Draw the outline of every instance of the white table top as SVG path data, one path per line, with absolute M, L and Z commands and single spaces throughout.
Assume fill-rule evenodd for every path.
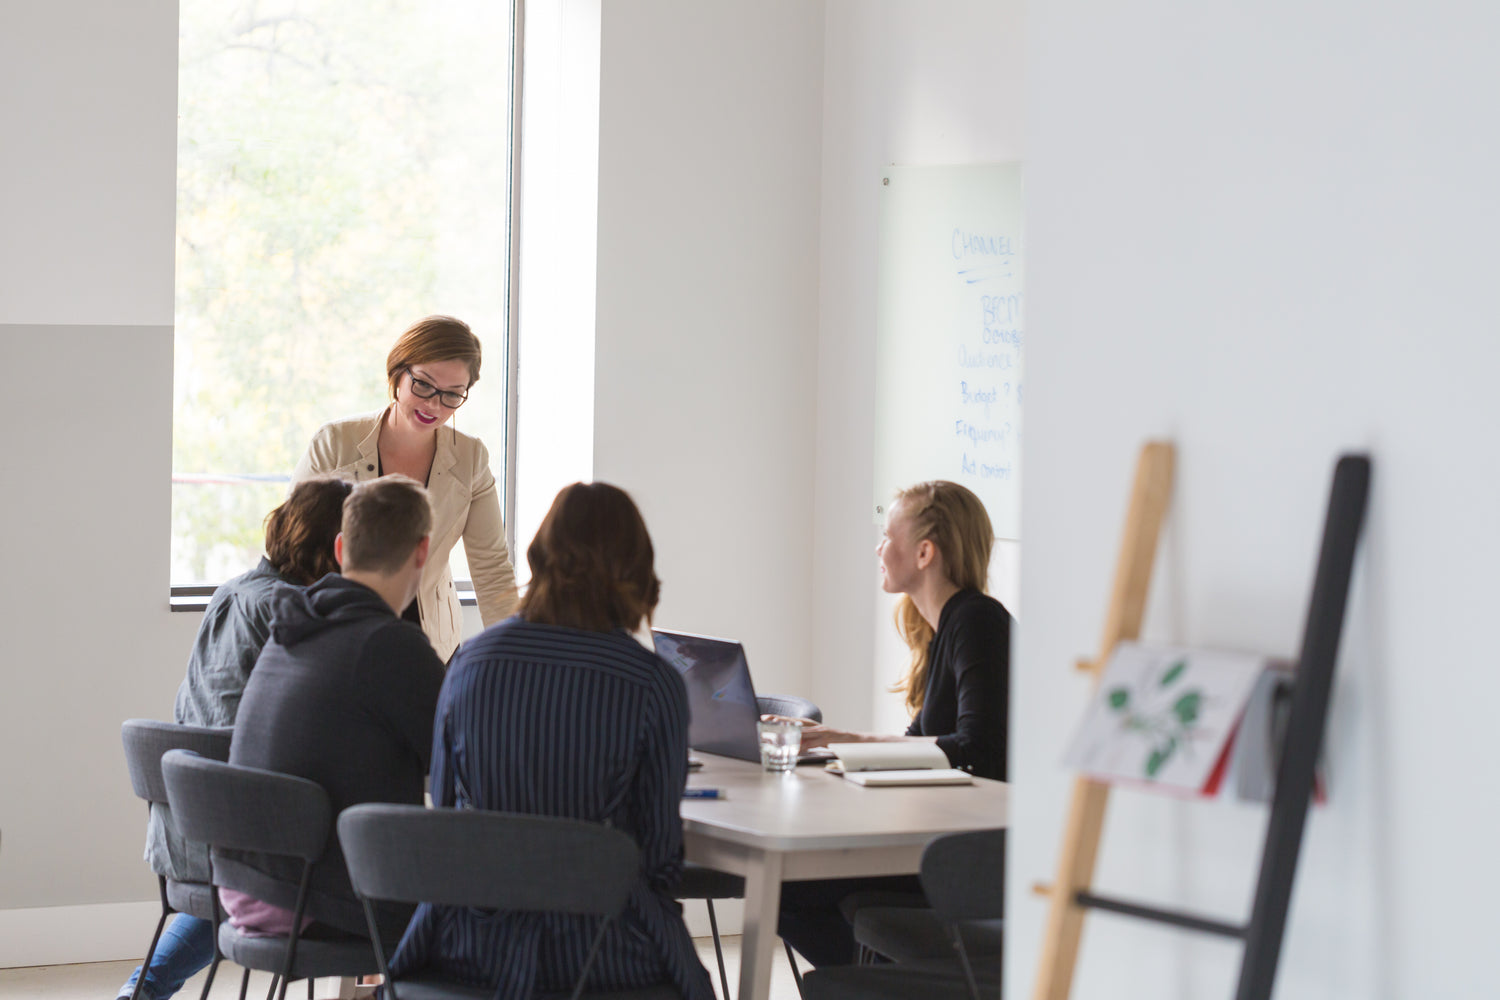
M 681 808 L 685 832 L 762 850 L 784 852 L 876 847 L 921 846 L 943 833 L 1004 828 L 1008 825 L 1008 784 L 976 777 L 974 785 L 869 787 L 853 784 L 819 766 L 805 765 L 785 774 L 766 773 L 759 764 L 697 752 L 706 766 L 689 774 L 688 787 L 715 787 L 727 791 L 727 799 L 684 799 Z

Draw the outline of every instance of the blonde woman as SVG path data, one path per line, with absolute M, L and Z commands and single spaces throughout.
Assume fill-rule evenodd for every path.
M 986 778 L 1006 779 L 1009 652 L 1011 617 L 1001 603 L 984 593 L 993 541 L 992 525 L 980 499 L 965 487 L 948 481 L 931 481 L 901 491 L 888 512 L 884 535 L 878 549 L 883 590 L 902 595 L 895 614 L 896 625 L 911 651 L 910 669 L 894 690 L 904 691 L 913 722 L 900 736 L 848 731 L 804 721 L 804 748 L 843 742 L 926 740 L 937 742 L 953 766 Z M 839 880 L 788 883 L 783 889 L 780 935 L 817 967 L 852 962 L 855 940 L 838 903 L 854 892 L 882 891 L 912 893 L 921 891 L 914 878 Z
M 427 488 L 433 511 L 431 551 L 416 599 L 402 616 L 419 624 L 442 660 L 447 661 L 460 643 L 461 610 L 448 562 L 452 547 L 462 538 L 482 620 L 488 627 L 513 613 L 518 597 L 488 451 L 479 439 L 445 426 L 464 402 L 480 374 L 481 344 L 466 323 L 448 316 L 429 316 L 415 323 L 400 336 L 386 358 L 391 403 L 383 410 L 326 423 L 316 434 L 292 476 L 294 483 L 325 473 L 350 481 L 364 481 L 399 472 Z

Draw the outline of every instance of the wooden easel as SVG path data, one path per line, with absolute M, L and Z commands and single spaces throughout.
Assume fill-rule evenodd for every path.
M 1079 892 L 1088 890 L 1093 876 L 1109 792 L 1108 785 L 1082 777 L 1075 778 L 1056 876 L 1052 885 L 1040 969 L 1034 993 L 1035 1000 L 1068 1000 L 1086 909 L 1075 902 Z M 1170 442 L 1149 442 L 1143 446 L 1138 461 L 1109 608 L 1096 660 L 1078 664 L 1097 680 L 1117 643 L 1139 637 L 1160 531 L 1169 500 L 1175 467 L 1175 448 Z
M 1095 908 L 1188 930 L 1239 939 L 1245 946 L 1235 1000 L 1270 1000 L 1307 810 L 1313 789 L 1356 545 L 1362 524 L 1371 472 L 1369 458 L 1346 454 L 1336 467 L 1278 772 L 1251 916 L 1245 925 L 1096 895 L 1090 889 L 1102 831 L 1109 786 L 1086 778 L 1076 778 L 1055 880 L 1048 893 L 1050 903 L 1034 1000 L 1068 1000 L 1086 911 Z M 1079 666 L 1099 677 L 1116 643 L 1138 637 L 1158 539 L 1172 482 L 1174 455 L 1171 444 L 1154 441 L 1142 447 L 1099 658 Z

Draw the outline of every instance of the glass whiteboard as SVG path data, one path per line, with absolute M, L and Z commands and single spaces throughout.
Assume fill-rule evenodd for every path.
M 1020 434 L 1023 391 L 1022 254 L 1022 180 L 1020 163 L 953 167 L 891 167 L 882 174 L 877 310 L 874 516 L 879 521 L 896 490 L 923 480 L 946 479 L 966 485 L 984 501 L 998 539 L 1019 539 Z

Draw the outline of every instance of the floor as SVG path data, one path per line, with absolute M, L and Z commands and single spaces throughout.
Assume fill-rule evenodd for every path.
M 43 998 L 47 1000 L 113 1000 L 119 987 L 129 976 L 137 962 L 109 962 L 78 965 L 0 969 L 0 999 Z M 796 985 L 784 953 L 777 951 L 770 1000 L 799 1000 Z M 237 1000 L 241 970 L 227 965 L 221 968 L 211 994 L 212 1000 Z M 740 937 L 723 938 L 726 963 L 732 989 L 736 989 Z M 718 974 L 711 938 L 695 939 L 700 957 L 719 991 Z M 252 973 L 249 998 L 264 997 L 270 982 L 269 975 Z M 195 1000 L 201 991 L 206 972 L 190 981 L 179 996 L 186 1000 Z M 297 982 L 288 992 L 288 1000 L 301 1000 L 306 997 L 305 985 Z M 318 996 L 331 995 L 331 980 L 319 984 Z

